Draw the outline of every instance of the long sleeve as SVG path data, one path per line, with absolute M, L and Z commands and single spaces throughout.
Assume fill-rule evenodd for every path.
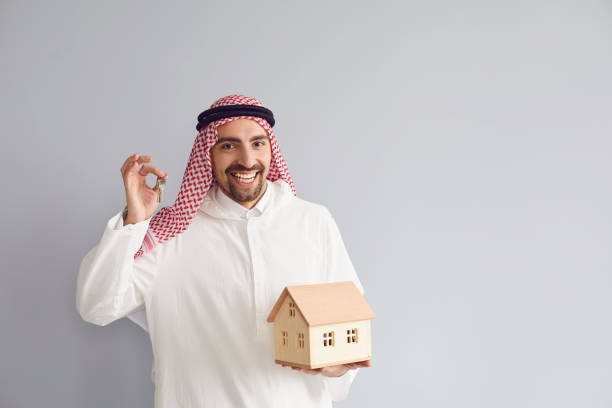
M 334 401 L 341 401 L 346 399 L 350 390 L 352 383 L 360 368 L 356 368 L 348 371 L 343 375 L 339 377 L 325 377 L 326 385 L 331 398 Z
M 151 218 L 135 224 L 123 226 L 121 216 L 120 212 L 108 220 L 100 242 L 88 252 L 81 262 L 77 281 L 76 300 L 76 307 L 83 320 L 98 325 L 104 326 L 130 313 L 144 305 L 144 299 L 154 279 L 155 273 L 155 263 L 152 255 L 148 253 L 134 260 L 133 255 L 139 249 L 149 224 Z
M 346 249 L 337 225 L 330 212 L 326 209 L 328 219 L 326 229 L 326 245 L 327 249 L 326 256 L 326 262 L 329 282 L 352 281 L 363 295 L 365 291 L 359 279 Z M 332 401 L 341 401 L 347 399 L 352 383 L 360 368 L 357 368 L 346 372 L 343 376 L 337 377 L 325 377 L 326 385 Z
M 138 325 L 147 332 L 149 331 L 147 318 L 145 308 L 144 310 L 144 306 L 134 311 L 127 315 L 128 318 Z M 123 221 L 123 217 L 117 217 L 117 221 L 114 228 L 115 230 L 119 230 L 129 228 L 129 225 L 124 227 Z

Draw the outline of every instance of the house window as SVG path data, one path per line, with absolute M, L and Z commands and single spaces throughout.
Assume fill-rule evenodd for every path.
M 300 348 L 303 349 L 304 347 L 304 334 L 302 333 L 296 333 L 296 346 L 299 350 Z
M 295 317 L 295 303 L 293 302 L 289 302 L 289 316 L 291 317 Z
M 357 343 L 358 341 L 358 329 L 356 328 L 352 329 L 348 329 L 347 332 L 347 343 Z
M 326 346 L 333 346 L 335 345 L 334 338 L 334 333 L 333 331 L 331 332 L 327 332 L 323 333 L 323 345 Z
M 285 348 L 288 344 L 288 335 L 287 331 L 282 331 L 280 332 L 281 336 L 280 340 L 281 342 L 281 346 L 285 346 Z

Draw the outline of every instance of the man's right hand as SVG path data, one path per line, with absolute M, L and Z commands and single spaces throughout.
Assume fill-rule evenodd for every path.
M 127 206 L 127 216 L 124 221 L 124 225 L 132 224 L 143 221 L 151 217 L 158 205 L 158 187 L 150 188 L 146 183 L 146 178 L 147 174 L 152 173 L 156 175 L 158 179 L 167 179 L 167 174 L 157 167 L 149 164 L 144 164 L 152 161 L 152 156 L 141 156 L 136 153 L 126 159 L 121 169 L 126 194 Z M 138 167 L 141 163 L 143 165 L 139 170 Z

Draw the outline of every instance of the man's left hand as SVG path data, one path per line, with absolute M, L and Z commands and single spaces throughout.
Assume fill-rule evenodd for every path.
M 366 361 L 346 364 L 342 364 L 334 366 L 324 367 L 316 369 L 311 369 L 291 366 L 292 369 L 304 372 L 311 375 L 320 374 L 330 377 L 339 377 L 345 374 L 348 370 L 357 368 L 362 367 L 371 367 L 371 359 Z M 282 364 L 283 368 L 284 367 L 289 365 Z

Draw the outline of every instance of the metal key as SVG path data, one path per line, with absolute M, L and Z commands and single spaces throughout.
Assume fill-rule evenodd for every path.
M 161 203 L 163 199 L 163 191 L 165 187 L 166 183 L 166 180 L 158 178 L 157 180 L 158 196 L 158 203 Z

